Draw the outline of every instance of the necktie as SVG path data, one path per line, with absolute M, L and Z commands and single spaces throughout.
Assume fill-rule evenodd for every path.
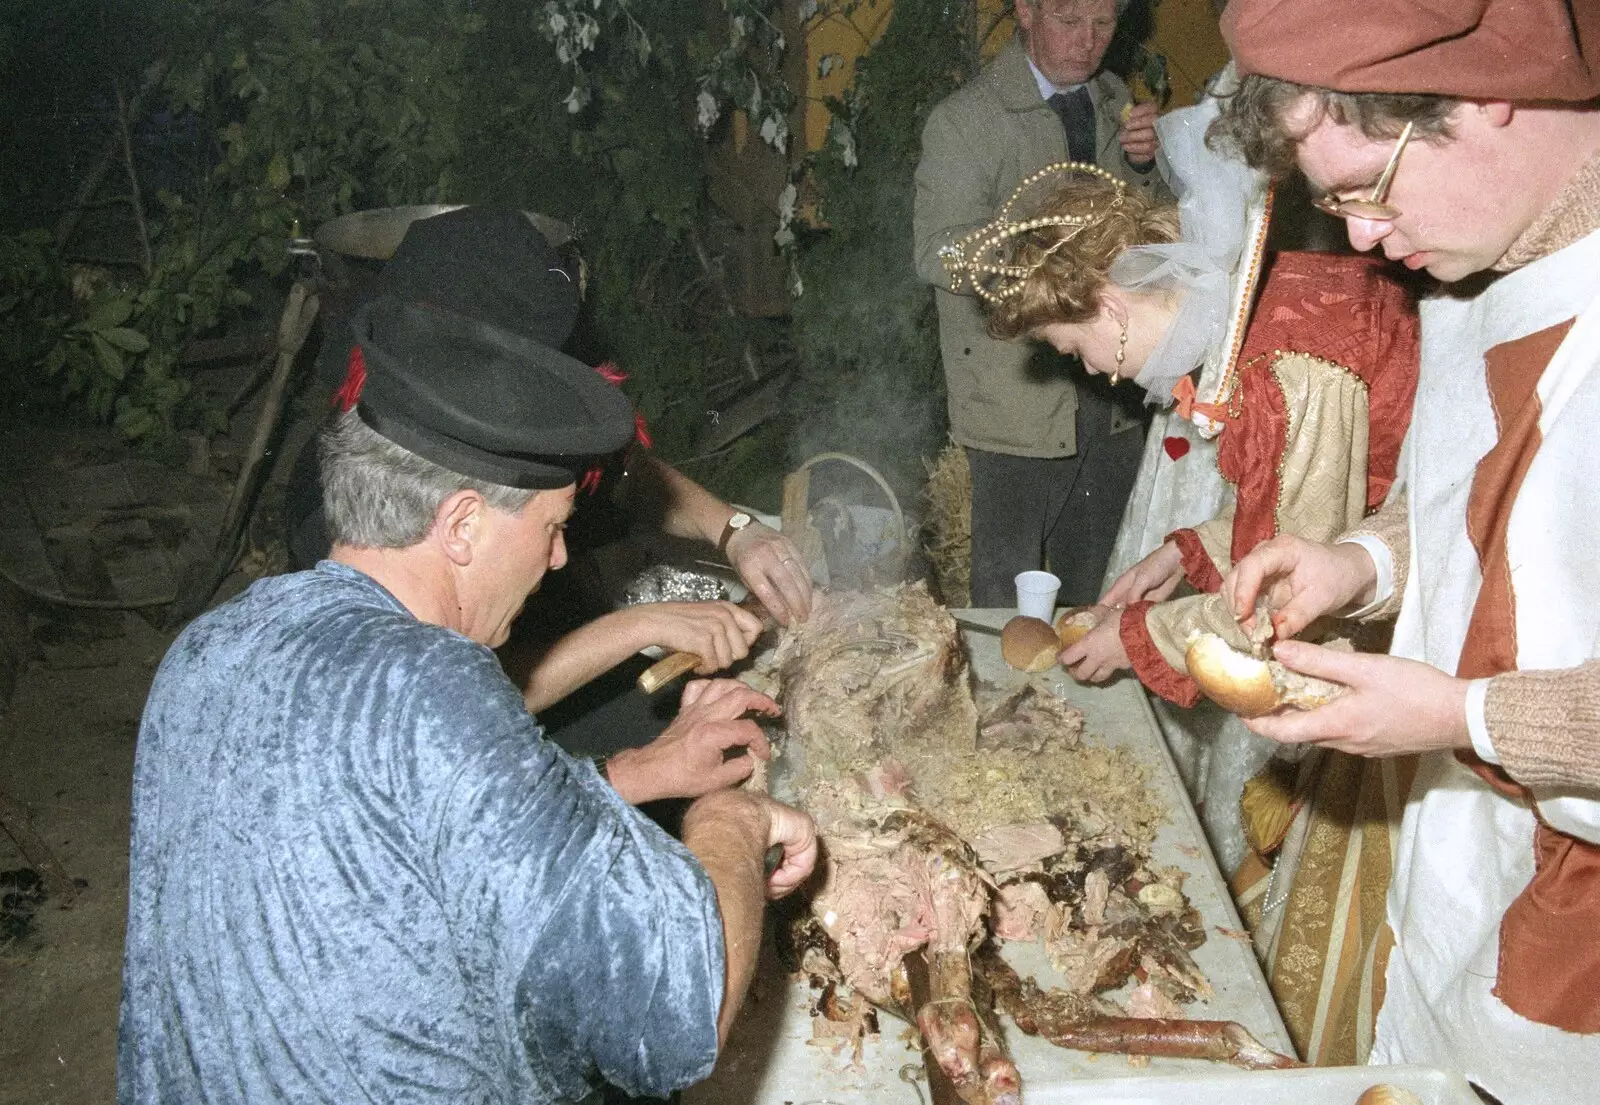
M 1093 105 L 1087 88 L 1081 85 L 1071 91 L 1053 93 L 1048 102 L 1061 120 L 1065 132 L 1070 160 L 1092 164 L 1095 160 L 1095 122 Z

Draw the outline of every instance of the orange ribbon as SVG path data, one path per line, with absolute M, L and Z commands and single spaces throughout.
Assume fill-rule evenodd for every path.
M 1230 420 L 1229 412 L 1224 404 L 1197 402 L 1197 392 L 1193 379 L 1187 375 L 1182 377 L 1174 387 L 1172 393 L 1179 416 L 1189 421 L 1196 412 L 1218 424 L 1227 424 Z

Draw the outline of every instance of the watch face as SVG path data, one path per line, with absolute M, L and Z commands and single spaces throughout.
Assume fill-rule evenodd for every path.
M 749 513 L 741 511 L 735 511 L 728 520 L 717 543 L 718 552 L 726 553 L 727 547 L 733 536 L 749 526 L 755 520 Z

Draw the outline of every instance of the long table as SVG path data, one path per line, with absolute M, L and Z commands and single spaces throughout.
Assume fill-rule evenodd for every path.
M 788 980 L 768 949 L 738 1023 L 711 1079 L 683 1093 L 683 1105 L 915 1105 L 927 1095 L 907 1082 L 921 1071 L 921 1055 L 911 1034 L 894 1017 L 880 1016 L 881 1036 L 867 1041 L 858 1063 L 850 1050 L 831 1042 L 810 1043 L 812 991 L 804 979 Z M 1238 1021 L 1268 1047 L 1292 1055 L 1290 1041 L 1215 863 L 1141 687 L 1129 677 L 1101 687 L 1080 686 L 1058 668 L 1042 678 L 1086 714 L 1086 739 L 1126 749 L 1148 770 L 1151 790 L 1170 815 L 1155 842 L 1151 860 L 1189 872 L 1184 891 L 1204 920 L 1208 939 L 1192 956 L 1215 990 L 1213 999 L 1187 1007 L 1190 1017 Z M 1037 1090 L 1075 1080 L 1123 1076 L 1140 1071 L 1167 1074 L 1215 1070 L 1217 1065 L 1197 1060 L 1152 1059 L 1146 1067 L 1132 1068 L 1127 1057 L 1070 1052 L 1016 1031 L 1007 1021 L 1007 1043 L 1027 1087 Z M 1016 686 L 1029 677 L 1003 664 L 997 636 L 968 630 L 964 632 L 978 678 L 1004 686 Z M 1047 986 L 1057 977 L 1039 946 L 1011 942 L 1004 953 L 1017 968 Z M 953 611 L 962 620 L 998 628 L 1013 612 L 1009 608 Z

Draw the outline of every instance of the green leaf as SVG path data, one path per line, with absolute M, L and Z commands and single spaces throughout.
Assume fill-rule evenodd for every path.
M 266 174 L 266 185 L 275 192 L 282 192 L 289 186 L 291 178 L 289 164 L 283 153 L 279 152 L 273 156 L 267 167 Z
M 125 376 L 126 366 L 118 349 L 98 333 L 93 333 L 90 338 L 97 358 L 106 375 L 118 380 Z
M 121 326 L 131 315 L 133 308 L 133 296 L 129 294 L 110 298 L 97 298 L 81 325 L 83 329 L 93 331 L 102 331 Z
M 158 420 L 148 408 L 129 404 L 121 409 L 117 415 L 114 423 L 117 429 L 130 438 L 136 439 L 153 431 L 158 425 Z
M 126 352 L 133 354 L 141 354 L 147 351 L 150 343 L 145 335 L 137 331 L 123 327 L 114 327 L 101 332 L 100 336 L 109 343 Z

